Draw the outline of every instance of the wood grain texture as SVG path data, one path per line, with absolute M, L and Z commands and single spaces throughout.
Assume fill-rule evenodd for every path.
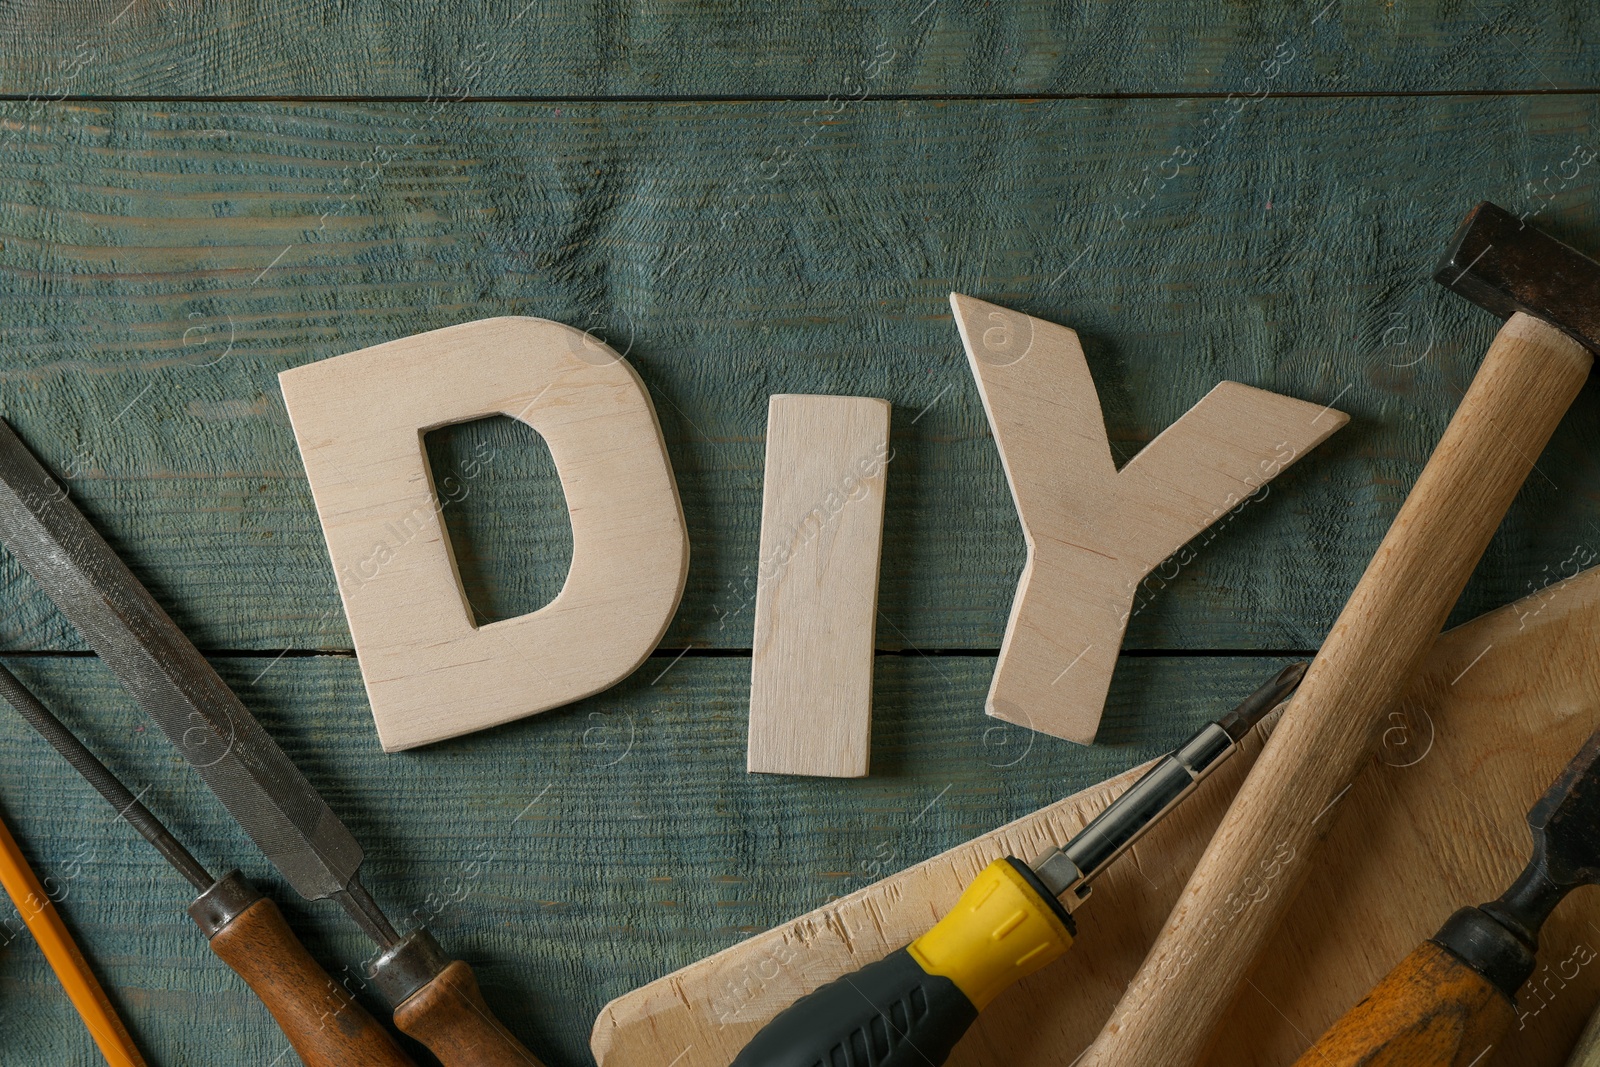
M 486 1004 L 470 967 L 457 959 L 397 1008 L 394 1015 L 397 1027 L 429 1048 L 444 1067 L 544 1067 L 498 1020 Z
M 1 406 L 19 431 L 73 478 L 76 498 L 203 649 L 351 648 L 324 545 L 273 376 L 290 367 L 474 318 L 525 313 L 592 329 L 635 366 L 654 399 L 683 499 L 694 564 L 668 646 L 750 647 L 766 396 L 779 391 L 881 396 L 895 405 L 877 640 L 883 648 L 998 648 L 1025 553 L 1016 515 L 945 298 L 954 289 L 1075 327 L 1099 387 L 1115 457 L 1124 462 L 1224 378 L 1340 408 L 1354 421 L 1256 504 L 1196 542 L 1194 563 L 1142 588 L 1125 648 L 1308 649 L 1321 641 L 1480 360 L 1494 320 L 1426 278 L 1463 207 L 1489 194 L 1580 245 L 1591 236 L 1592 169 L 1534 199 L 1526 183 L 1558 168 L 1598 118 L 1592 97 L 1265 99 L 1243 108 L 1177 100 L 861 102 L 823 124 L 795 102 L 469 105 L 435 118 L 423 104 L 77 104 L 52 106 L 24 126 L 0 167 Z M 1575 553 L 1599 551 L 1583 503 L 1600 492 L 1600 389 L 1586 393 L 1488 554 L 1456 617 L 1460 621 L 1541 587 Z M 464 427 L 442 446 L 446 477 L 482 454 L 493 459 L 446 521 L 496 490 L 497 508 L 526 522 L 481 520 L 469 597 L 499 583 L 516 596 L 558 579 L 561 567 L 528 524 L 561 508 L 558 486 L 515 438 Z M 4 562 L 0 648 L 80 648 L 44 599 Z M 1154 176 L 1177 144 L 1206 146 L 1169 181 Z M 1410 130 L 1426 149 L 1370 158 L 1398 129 Z
M 1592 8 L 1579 0 L 1478 7 L 1435 0 L 1404 6 L 1327 5 L 1305 0 L 1258 10 L 1220 2 L 1064 6 L 1033 0 L 993 9 L 973 0 L 944 0 L 932 6 L 834 0 L 783 9 L 743 0 L 704 5 L 636 8 L 608 2 L 528 5 L 477 0 L 443 6 L 358 0 L 332 7 L 307 0 L 241 0 L 205 5 L 44 0 L 8 10 L 0 29 L 0 92 L 25 94 L 416 96 L 452 100 L 463 96 L 660 94 L 696 96 L 891 93 L 1044 93 L 1428 90 L 1542 90 L 1592 84 L 1599 31 Z
M 1424 279 L 1462 208 L 1488 195 L 1581 245 L 1593 237 L 1595 95 L 1543 92 L 1594 80 L 1592 4 L 1234 5 L 913 5 L 595 7 L 511 7 L 246 0 L 204 5 L 44 2 L 5 9 L 0 32 L 0 144 L 0 409 L 71 472 L 75 497 L 202 648 L 268 651 L 221 667 L 358 833 L 383 904 L 428 918 L 475 967 L 489 1004 L 552 1065 L 587 1063 L 588 1022 L 609 998 L 1143 760 L 1187 735 L 1220 692 L 1246 692 L 1276 657 L 1146 659 L 1150 650 L 1307 650 L 1319 643 L 1456 403 L 1495 324 Z M 352 647 L 274 376 L 286 368 L 475 318 L 502 314 L 550 317 L 600 334 L 637 367 L 656 404 L 683 498 L 695 561 L 667 649 L 617 689 L 582 704 L 408 755 L 380 756 L 353 659 L 302 654 Z M 1093 750 L 978 716 L 1025 551 L 998 459 L 943 300 L 953 288 L 1076 327 L 1102 392 L 1114 454 L 1126 460 L 1225 377 L 1349 410 L 1353 424 L 1197 549 L 1195 562 L 1142 592 Z M 880 604 L 877 677 L 872 779 L 766 784 L 743 773 L 745 662 L 676 652 L 750 647 L 765 397 L 784 391 L 882 396 L 896 405 Z M 258 1002 L 194 941 L 181 892 L 143 844 L 110 826 L 30 736 L 0 722 L 0 786 L 33 861 L 69 885 L 73 923 L 155 1062 L 270 1062 L 288 1050 Z M 436 477 L 492 464 L 444 514 L 475 606 L 541 605 L 560 586 L 565 519 L 550 461 L 510 427 L 474 423 L 429 435 Z M 1464 620 L 1584 567 L 1597 548 L 1587 513 L 1600 491 L 1600 393 L 1590 387 L 1547 452 L 1456 610 Z M 252 848 L 91 663 L 26 660 L 17 670 L 81 714 L 88 734 L 208 859 L 250 861 Z M 0 1064 L 99 1064 L 24 940 L 0 950 L 0 1016 Z M 81 649 L 41 595 L 0 559 L 0 649 Z M 226 94 L 410 92 L 417 103 L 54 102 L 71 93 Z M 332 910 L 288 900 L 284 910 L 336 974 L 368 950 Z M 1152 99 L 915 99 L 984 90 L 1037 92 L 1156 92 Z M 767 99 L 585 102 L 583 93 L 771 96 Z M 1519 97 L 1385 97 L 1396 89 L 1522 91 Z M 561 97 L 495 105 L 452 101 L 511 90 Z M 1386 958 L 1349 988 L 1348 1006 L 1394 962 Z M 1282 92 L 1348 90 L 1380 96 L 1284 99 Z
M 1061 325 L 953 293 L 951 305 L 1017 509 L 1028 550 L 985 708 L 990 716 L 1085 744 L 1092 743 L 1128 621 L 1141 600 L 1141 585 L 1164 560 L 1176 571 L 1194 558 L 1177 554 L 1183 546 L 1261 493 L 1271 480 L 1348 421 L 1341 411 L 1230 382 L 1221 382 L 1119 470 L 1113 461 L 1098 395 L 1076 333 Z
M 1335 822 L 1325 817 L 1353 782 L 1384 729 L 1384 717 L 1407 685 L 1540 452 L 1589 375 L 1594 356 L 1582 345 L 1547 323 L 1517 312 L 1499 332 L 1442 438 L 1292 700 L 1279 729 L 1229 810 L 1145 963 L 1125 994 L 1115 1018 L 1085 1057 L 1084 1067 L 1191 1066 L 1199 1057 L 1292 903 L 1310 865 L 1303 864 L 1233 922 L 1215 922 L 1280 849 L 1309 857 Z
M 1308 885 L 1220 1027 L 1204 1067 L 1284 1067 L 1461 905 L 1497 897 L 1528 861 L 1527 810 L 1600 722 L 1600 568 L 1443 635 L 1390 719 L 1382 747 L 1340 802 L 1342 814 L 1321 852 L 1278 849 L 1212 920 L 1212 930 L 1240 921 L 1297 875 Z M 1027 857 L 1086 822 L 1134 779 L 1135 768 L 646 985 L 609 1004 L 597 1019 L 590 1046 L 603 1067 L 647 1067 L 681 1057 L 678 1067 L 723 1067 L 764 1022 L 798 996 L 908 942 L 946 912 L 983 865 L 1006 853 Z M 1192 797 L 1096 882 L 1092 898 L 1076 913 L 1080 934 L 1066 957 L 1001 995 L 956 1048 L 951 1065 L 1073 1066 L 1100 1030 L 1127 1026 L 1123 996 L 1235 791 L 1261 750 L 1261 730 Z M 1600 968 L 1592 968 L 1600 893 L 1573 892 L 1556 910 L 1543 934 L 1539 970 L 1524 990 L 1516 1025 L 1501 1048 L 1478 1067 L 1558 1067 L 1600 993 Z M 1163 973 L 1167 980 L 1209 968 L 1209 956 L 1198 953 Z M 1264 664 L 1227 691 L 1241 696 L 1259 682 Z
M 1506 1036 L 1518 1013 L 1502 991 L 1449 951 L 1430 941 L 1424 941 L 1398 964 L 1369 995 L 1336 1022 L 1296 1063 L 1294 1067 L 1474 1067 Z
M 304 1067 L 412 1067 L 413 1061 L 400 1050 L 391 1036 L 350 994 L 312 959 L 290 929 L 278 907 L 268 898 L 257 900 L 209 939 L 209 948 L 255 991 L 277 1022 Z
M 1566 1067 L 1593 1067 L 1600 1062 L 1600 1012 L 1591 1017 L 1580 1036 Z
M 871 731 L 871 695 L 884 499 L 889 453 L 890 404 L 877 398 L 779 395 L 770 398 L 753 640 L 747 769 L 752 772 L 857 777 L 868 772 Z
M 61 994 L 71 1005 L 109 1067 L 146 1067 L 146 1061 L 79 945 L 75 941 L 54 901 L 54 885 L 48 891 L 27 861 L 8 826 L 0 820 L 0 883 L 14 910 L 18 927 L 26 929 L 34 945 L 52 970 Z
M 409 753 L 384 755 L 372 727 L 358 667 L 350 656 L 221 657 L 214 662 L 225 679 L 340 815 L 367 851 L 362 878 L 398 925 L 428 924 L 449 954 L 471 964 L 488 1004 L 522 1042 L 551 1067 L 584 1064 L 592 1021 L 606 1002 L 638 986 L 1138 763 L 1175 744 L 1215 711 L 1220 695 L 1243 694 L 1284 661 L 1269 656 L 1130 660 L 1112 686 L 1102 744 L 1090 749 L 988 720 L 980 712 L 993 657 L 881 655 L 874 673 L 873 776 L 860 779 L 777 779 L 744 771 L 749 663 L 742 657 L 673 656 L 655 656 L 622 685 L 577 705 Z M 289 1046 L 255 996 L 204 946 L 184 912 L 191 894 L 144 841 L 105 814 L 103 802 L 16 717 L 0 714 L 0 802 L 35 870 L 64 888 L 75 932 L 151 1063 L 269 1063 Z M 361 977 L 371 946 L 334 905 L 297 899 L 105 669 L 90 657 L 23 657 L 5 661 L 208 864 L 237 864 L 276 901 L 317 960 L 380 1019 L 388 1010 Z M 10 1067 L 98 1067 L 102 1062 L 50 973 L 12 921 L 0 918 L 0 998 L 29 1012 L 0 1011 L 0 1064 Z M 421 1064 L 426 1054 L 408 1040 L 402 1043 Z
M 548 710 L 599 692 L 632 672 L 656 648 L 680 601 L 689 564 L 689 544 L 676 486 L 652 404 L 637 374 L 616 352 L 578 329 L 545 320 L 501 317 L 430 332 L 283 372 L 279 380 L 316 505 L 381 741 L 388 752 L 416 747 Z M 480 469 L 434 478 L 421 442 L 426 431 L 491 415 L 509 415 L 540 433 L 554 461 L 572 531 L 571 566 L 555 599 L 526 614 L 480 625 L 465 592 L 441 513 L 450 501 L 464 499 Z

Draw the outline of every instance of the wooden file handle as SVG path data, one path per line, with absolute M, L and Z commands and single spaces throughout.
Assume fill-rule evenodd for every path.
M 1586 348 L 1542 321 L 1518 312 L 1502 327 L 1451 422 L 1199 863 L 1151 951 L 1079 1067 L 1187 1067 L 1199 1061 L 1211 1036 L 1310 869 L 1310 853 L 1335 820 L 1337 804 L 1371 751 L 1386 715 L 1439 631 L 1480 556 L 1563 414 L 1584 383 L 1593 360 Z
M 390 1034 L 355 1001 L 350 992 L 324 972 L 295 936 L 272 901 L 260 897 L 209 938 L 211 950 L 241 976 L 268 1009 L 306 1067 L 415 1067 L 413 1061 L 400 1049 Z
M 1448 950 L 1428 940 L 1406 957 L 1370 994 L 1348 1012 L 1296 1061 L 1294 1067 L 1466 1067 L 1486 1060 L 1484 1053 L 1503 1037 L 1515 1018 L 1515 1009 L 1506 994 Z
M 470 966 L 457 959 L 395 1009 L 394 1022 L 400 1030 L 428 1047 L 445 1067 L 544 1067 L 499 1021 L 484 1001 Z

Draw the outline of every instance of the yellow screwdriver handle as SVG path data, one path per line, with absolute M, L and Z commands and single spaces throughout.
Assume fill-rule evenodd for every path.
M 870 1063 L 877 1067 L 938 1067 L 979 1014 L 1002 990 L 1063 955 L 1075 936 L 1071 917 L 1025 864 L 1007 856 L 982 870 L 943 919 L 910 945 L 815 990 L 775 1016 L 740 1053 L 731 1067 L 813 1067 L 817 1064 Z
M 966 889 L 951 912 L 907 949 L 925 973 L 947 977 L 958 987 L 976 1009 L 981 1011 L 1004 989 L 1063 955 L 1072 944 L 1073 934 L 1060 919 L 1060 906 L 1053 898 L 1045 899 L 1032 877 L 1007 858 L 990 863 Z

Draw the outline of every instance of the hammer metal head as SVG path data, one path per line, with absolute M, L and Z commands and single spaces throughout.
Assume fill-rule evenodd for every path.
M 1434 280 L 1505 319 L 1520 311 L 1548 322 L 1596 354 L 1600 354 L 1600 264 L 1492 203 L 1482 202 L 1471 210 L 1456 231 L 1448 250 L 1435 271 Z

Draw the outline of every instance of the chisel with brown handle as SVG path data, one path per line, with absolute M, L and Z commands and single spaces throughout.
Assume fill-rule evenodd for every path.
M 1333 1025 L 1297 1062 L 1294 1067 L 1467 1067 L 1487 1061 L 1516 1018 L 1515 995 L 1534 971 L 1542 923 L 1572 889 L 1600 881 L 1600 734 L 1595 733 L 1526 816 L 1533 838 L 1532 858 L 1513 884 L 1495 901 L 1457 911 L 1432 938 L 1415 949 L 1371 993 Z
M 397 1027 L 425 1044 L 447 1067 L 539 1067 L 537 1059 L 492 1015 L 466 963 L 449 960 L 425 928 L 400 936 L 360 881 L 361 847 L 332 810 L 84 517 L 4 421 L 0 419 L 0 539 L 190 763 L 239 824 L 295 890 L 308 900 L 334 898 L 380 949 L 370 973 L 375 986 L 392 1004 Z
M 1188 1067 L 1200 1060 L 1215 1029 L 1295 896 L 1310 866 L 1306 859 L 1336 819 L 1336 805 L 1373 749 L 1386 716 L 1435 637 L 1515 495 L 1588 376 L 1600 337 L 1600 265 L 1491 204 L 1479 204 L 1461 225 L 1435 279 L 1510 320 L 1502 327 L 1446 431 L 1307 673 L 1305 680 L 1225 816 L 1138 973 L 1078 1067 Z M 1265 883 L 1257 874 L 1275 861 L 1285 874 Z
M 6 668 L 0 665 L 0 698 L 13 707 L 61 756 L 201 894 L 188 909 L 215 954 L 244 979 L 274 1017 L 305 1067 L 415 1067 L 412 1061 L 343 986 L 322 970 L 289 928 L 275 904 L 260 894 L 236 869 L 215 880 L 190 852 L 87 747 Z

